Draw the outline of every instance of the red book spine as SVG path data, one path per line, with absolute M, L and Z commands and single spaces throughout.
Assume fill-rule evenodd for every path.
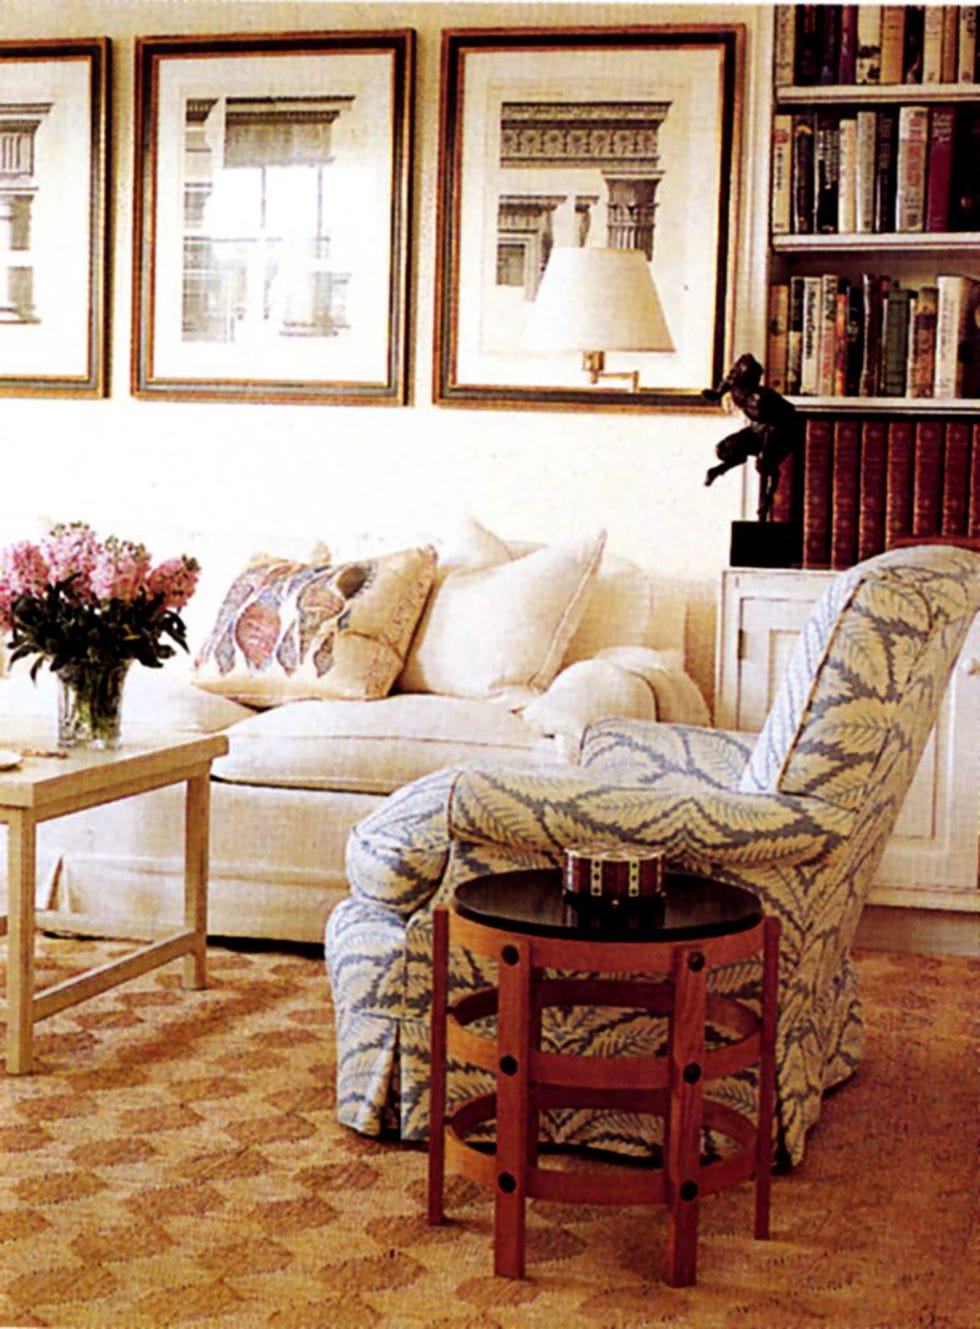
M 946 232 L 949 227 L 949 207 L 952 172 L 954 125 L 954 108 L 950 106 L 933 106 L 930 113 L 930 118 L 926 194 L 925 230 L 931 232 Z
M 803 527 L 803 567 L 808 568 L 825 568 L 829 566 L 830 548 L 830 493 L 832 458 L 832 431 L 830 419 L 823 417 L 816 417 L 807 421 L 805 435 L 804 460 Z
M 941 535 L 946 536 L 966 535 L 967 530 L 971 448 L 970 427 L 965 421 L 953 419 L 946 423 L 941 514 Z
M 912 536 L 925 538 L 940 535 L 943 458 L 943 423 L 937 419 L 923 418 L 916 423 L 913 452 L 913 479 Z
M 967 535 L 972 538 L 980 538 L 980 423 L 972 427 L 972 442 L 967 520 Z
M 912 420 L 893 420 L 888 426 L 887 437 L 886 484 L 885 499 L 885 547 L 890 548 L 895 539 L 911 534 L 912 516 L 914 441 Z
M 878 420 L 867 420 L 863 423 L 861 445 L 858 534 L 858 559 L 863 560 L 882 552 L 885 546 L 885 529 L 884 525 L 887 445 L 885 424 Z
M 772 516 L 772 521 L 791 521 L 793 516 L 795 483 L 794 464 L 794 457 L 792 453 L 780 464 L 778 485 L 773 499 Z
M 843 417 L 834 424 L 831 490 L 831 517 L 830 566 L 835 569 L 846 569 L 856 561 L 858 546 L 858 515 L 860 472 L 860 445 L 859 422 L 854 417 Z

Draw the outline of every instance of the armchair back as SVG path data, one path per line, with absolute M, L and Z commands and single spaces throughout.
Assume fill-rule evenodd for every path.
M 740 785 L 744 792 L 773 792 L 813 796 L 857 813 L 872 797 L 875 804 L 903 796 L 935 720 L 952 665 L 980 605 L 980 556 L 968 550 L 938 545 L 923 545 L 893 550 L 857 565 L 830 584 L 800 634 L 770 712 L 749 759 Z

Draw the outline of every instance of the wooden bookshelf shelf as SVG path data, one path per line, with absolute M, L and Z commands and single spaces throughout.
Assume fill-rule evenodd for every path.
M 839 105 L 903 103 L 929 104 L 935 103 L 967 102 L 980 100 L 980 84 L 944 83 L 926 84 L 853 84 L 801 86 L 782 85 L 775 88 L 774 99 L 777 107 L 801 106 L 821 103 Z
M 801 410 L 810 413 L 825 412 L 842 413 L 885 414 L 914 412 L 917 416 L 927 414 L 980 416 L 980 398 L 938 398 L 811 396 L 795 395 L 788 398 Z
M 965 254 L 976 255 L 980 249 L 980 234 L 973 232 L 840 232 L 802 235 L 780 234 L 771 237 L 771 249 L 778 254 L 795 254 L 835 252 L 865 254 L 869 252 Z

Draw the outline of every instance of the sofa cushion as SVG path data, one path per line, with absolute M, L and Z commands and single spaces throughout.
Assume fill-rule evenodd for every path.
M 210 634 L 195 661 L 192 679 L 202 688 L 262 708 L 301 698 L 376 699 L 386 695 L 399 672 L 433 580 L 436 557 L 433 547 L 425 546 L 340 565 L 298 562 L 267 555 L 256 556 L 230 586 Z
M 416 634 L 399 685 L 404 691 L 434 693 L 460 697 L 500 699 L 513 706 L 525 704 L 550 685 L 585 611 L 603 551 L 605 531 L 595 537 L 538 549 L 521 557 L 486 566 L 453 568 L 436 586 Z
M 255 715 L 229 729 L 230 752 L 212 765 L 215 778 L 231 782 L 286 787 L 389 793 L 419 776 L 442 767 L 463 762 L 547 762 L 559 759 L 553 743 L 530 730 L 516 715 L 495 704 L 459 698 L 403 694 L 367 703 L 339 701 L 300 701 Z

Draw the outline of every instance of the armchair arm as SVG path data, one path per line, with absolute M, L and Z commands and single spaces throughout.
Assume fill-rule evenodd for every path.
M 711 788 L 737 790 L 755 740 L 753 736 L 689 725 L 656 723 L 611 718 L 595 722 L 587 728 L 582 741 L 581 765 L 597 776 L 612 779 L 619 777 L 631 783 L 654 786 L 666 779 L 675 790 L 686 777 L 699 789 Z
M 545 855 L 558 863 L 565 848 L 621 844 L 660 849 L 672 860 L 696 870 L 711 866 L 733 870 L 762 865 L 772 868 L 799 866 L 822 859 L 852 828 L 853 814 L 817 799 L 779 794 L 748 794 L 703 784 L 697 790 L 686 779 L 657 787 L 614 780 L 592 771 L 547 773 L 524 770 L 467 770 L 460 771 L 453 787 L 447 818 L 450 839 L 506 846 Z

